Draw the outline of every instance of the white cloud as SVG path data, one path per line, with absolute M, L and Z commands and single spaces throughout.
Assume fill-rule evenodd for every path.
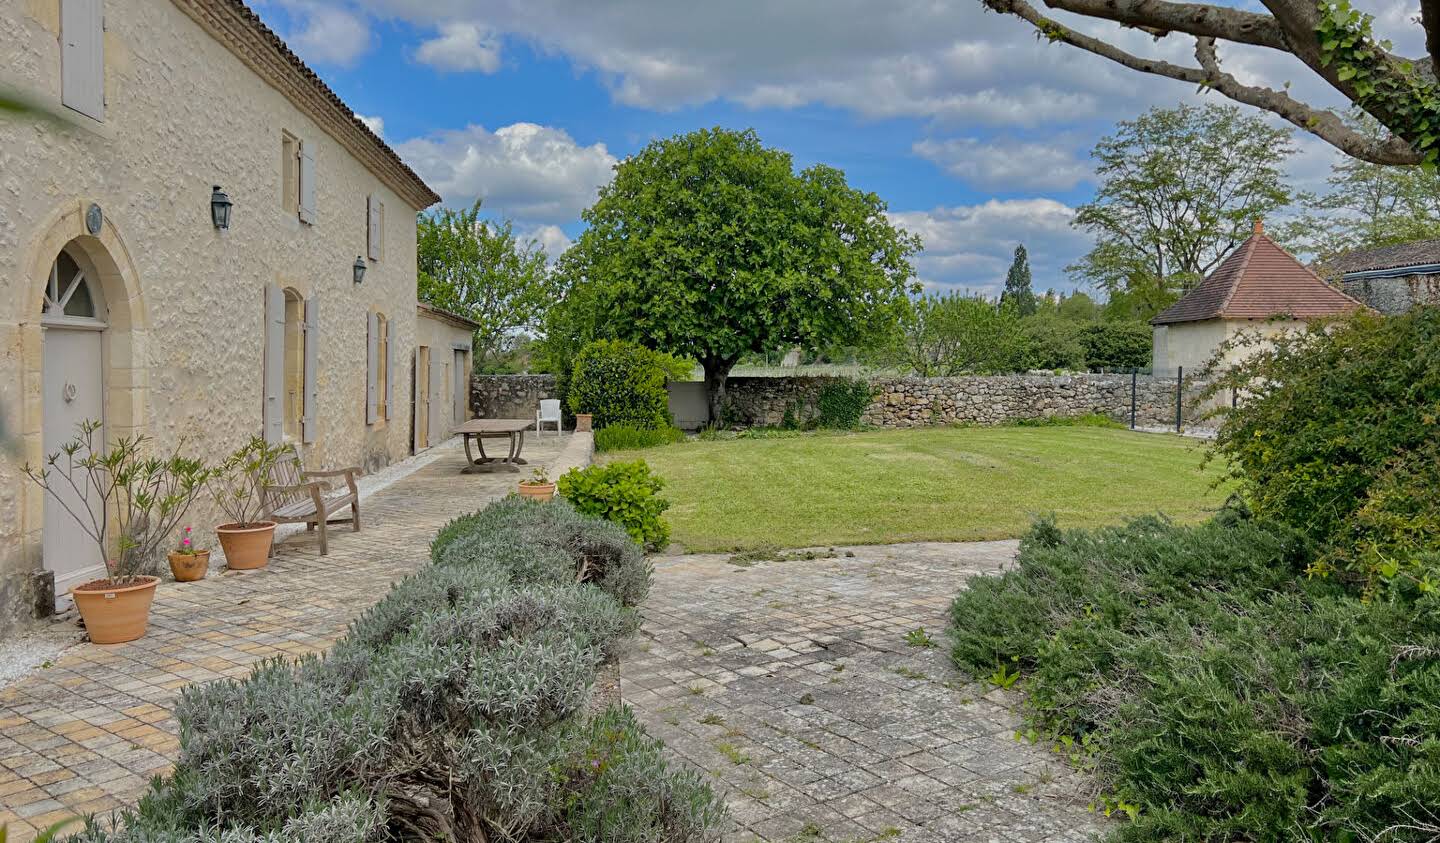
M 371 35 L 367 19 L 346 8 L 307 2 L 289 2 L 283 3 L 296 15 L 303 17 L 303 27 L 287 35 L 286 40 L 294 50 L 309 62 L 347 67 L 353 66 L 370 48 Z
M 559 226 L 551 224 L 537 226 L 517 232 L 519 239 L 523 241 L 533 241 L 539 243 L 544 249 L 548 258 L 553 261 L 569 248 L 573 243 L 572 239 Z
M 380 116 L 367 116 L 356 112 L 355 117 L 368 127 L 373 133 L 382 138 L 384 137 L 384 119 Z
M 501 63 L 501 46 L 496 34 L 474 23 L 462 22 L 446 22 L 439 25 L 439 36 L 422 43 L 416 52 L 416 60 L 445 71 L 477 71 L 489 74 L 498 71 Z
M 1089 164 L 1078 159 L 1067 145 L 1019 141 L 1004 137 L 985 140 L 974 138 L 955 138 L 943 140 L 926 139 L 916 142 L 913 147 L 915 154 L 940 166 L 947 172 L 976 187 L 1004 191 L 1045 189 L 1068 190 L 1093 176 Z
M 602 142 L 582 147 L 564 130 L 528 123 L 517 123 L 492 131 L 475 124 L 461 130 L 446 130 L 398 144 L 395 149 L 451 205 L 464 205 L 482 197 L 488 211 L 530 223 L 572 223 L 595 199 L 600 186 L 609 182 L 616 159 Z
M 974 205 L 936 208 L 928 211 L 906 211 L 890 213 L 892 221 L 923 239 L 925 249 L 916 261 L 917 273 L 929 289 L 957 289 L 998 294 L 1018 243 L 1027 247 L 1037 290 L 1072 288 L 1063 271 L 1064 265 L 1089 248 L 1089 236 L 1070 227 L 1074 209 L 1058 201 L 1042 198 L 989 201 Z

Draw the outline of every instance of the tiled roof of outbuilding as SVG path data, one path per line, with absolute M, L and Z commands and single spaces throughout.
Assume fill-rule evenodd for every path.
M 1440 238 L 1420 240 L 1349 252 L 1326 262 L 1325 269 L 1336 274 L 1342 274 L 1440 264 Z
M 1152 324 L 1161 325 L 1218 318 L 1263 319 L 1279 316 L 1307 319 L 1339 315 L 1361 309 L 1364 305 L 1327 284 L 1290 254 L 1267 237 L 1258 223 L 1256 233 L 1242 244 L 1193 290 L 1151 320 Z

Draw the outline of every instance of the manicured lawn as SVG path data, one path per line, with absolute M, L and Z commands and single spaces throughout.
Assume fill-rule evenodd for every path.
M 1226 490 L 1210 488 L 1219 468 L 1199 469 L 1204 443 L 1174 436 L 1085 427 L 941 428 L 768 439 L 701 441 L 602 455 L 607 460 L 645 459 L 665 481 L 673 539 L 695 553 L 766 546 L 791 547 L 939 540 L 987 540 L 1019 536 L 1037 514 L 1055 512 L 1063 528 L 1113 524 L 1129 516 L 1159 511 L 1179 521 L 1201 520 L 1224 502 Z

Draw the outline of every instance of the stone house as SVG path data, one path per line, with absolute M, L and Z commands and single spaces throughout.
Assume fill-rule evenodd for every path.
M 69 439 L 80 419 L 101 419 L 107 442 L 123 435 L 147 434 L 159 452 L 176 448 L 217 460 L 254 434 L 295 444 L 311 468 L 361 466 L 367 472 L 401 459 L 413 448 L 412 365 L 417 339 L 415 214 L 440 198 L 239 0 L 0 0 L 0 83 L 33 110 L 0 114 L 0 412 L 10 447 L 0 453 L 0 631 L 36 609 L 50 580 L 59 594 L 101 569 L 95 549 L 66 526 L 68 517 L 20 472 Z M 196 529 L 213 527 L 217 514 L 205 507 L 191 515 Z
M 1351 313 L 1364 305 L 1331 286 L 1264 234 L 1262 222 L 1256 221 L 1254 233 L 1219 264 L 1214 271 L 1184 297 L 1152 319 L 1154 375 L 1173 378 L 1183 366 L 1185 373 L 1197 373 L 1207 365 L 1224 343 L 1241 332 L 1270 336 L 1305 326 L 1306 321 Z M 1230 349 L 1224 362 L 1235 362 L 1242 349 Z
M 1350 252 L 1326 263 L 1324 270 L 1332 278 L 1338 279 L 1341 290 L 1381 313 L 1392 315 L 1404 312 L 1417 304 L 1440 305 L 1440 239 L 1428 239 Z
M 474 333 L 481 327 L 478 322 L 420 301 L 417 308 L 418 316 L 416 338 L 414 405 L 414 450 L 418 452 L 448 439 L 456 427 L 470 417 L 470 389 Z

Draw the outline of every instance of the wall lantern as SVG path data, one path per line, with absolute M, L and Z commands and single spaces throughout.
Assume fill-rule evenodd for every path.
M 212 219 L 214 227 L 218 230 L 228 230 L 230 226 L 231 214 L 233 203 L 219 185 L 215 185 L 212 190 L 211 203 Z
M 355 284 L 361 284 L 367 269 L 367 265 L 362 256 L 357 256 L 353 268 L 353 279 Z

